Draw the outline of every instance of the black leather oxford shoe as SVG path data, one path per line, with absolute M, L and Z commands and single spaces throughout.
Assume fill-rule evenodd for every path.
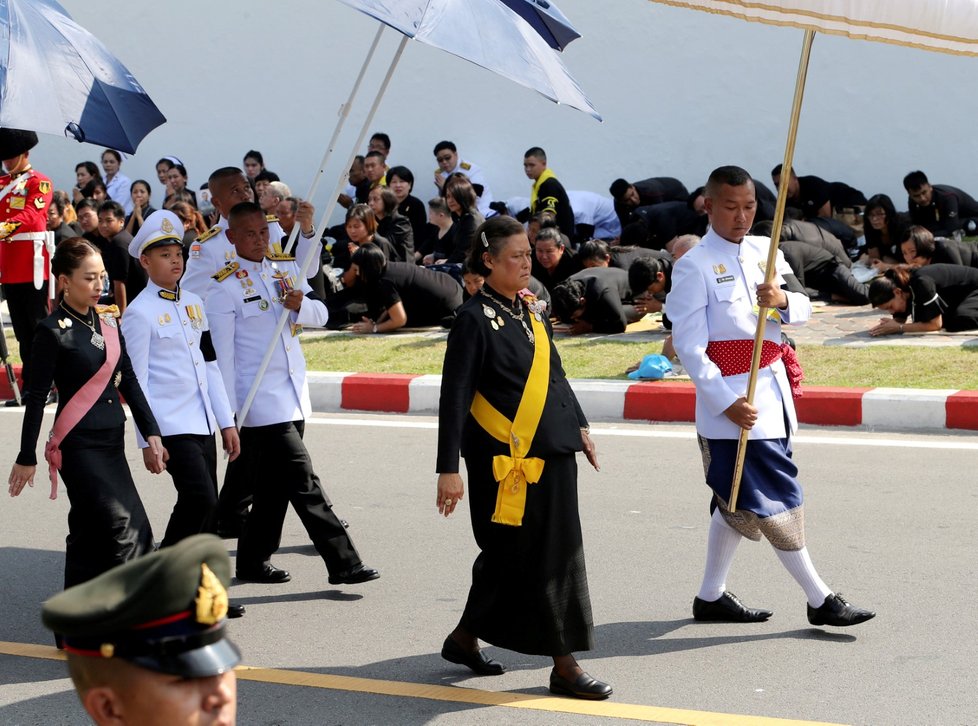
M 705 622 L 731 622 L 738 623 L 761 622 L 765 621 L 773 615 L 771 610 L 747 608 L 733 593 L 724 592 L 719 599 L 712 601 L 705 601 L 695 596 L 693 603 L 693 616 L 695 620 Z
M 334 575 L 330 574 L 328 578 L 328 582 L 333 585 L 340 584 L 357 584 L 377 579 L 380 577 L 380 573 L 375 569 L 367 567 L 361 563 L 353 567 L 338 573 Z
M 875 617 L 875 612 L 853 606 L 838 593 L 828 595 L 820 607 L 814 608 L 809 605 L 807 607 L 807 616 L 811 625 L 826 625 L 843 627 L 862 623 Z
M 275 567 L 269 562 L 264 562 L 256 568 L 252 567 L 238 567 L 236 571 L 236 578 L 244 582 L 248 582 L 268 584 L 278 584 L 285 583 L 291 580 L 291 576 L 288 571 Z

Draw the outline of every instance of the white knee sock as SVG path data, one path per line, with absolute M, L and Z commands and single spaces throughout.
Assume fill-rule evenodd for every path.
M 698 597 L 706 601 L 715 601 L 726 591 L 725 582 L 733 561 L 736 549 L 742 538 L 741 534 L 727 524 L 718 508 L 713 514 L 709 531 L 706 564 L 704 575 Z
M 815 569 L 806 547 L 796 551 L 775 550 L 780 561 L 792 576 L 804 590 L 809 604 L 816 608 L 822 605 L 828 595 L 832 594 L 832 590 L 822 581 Z

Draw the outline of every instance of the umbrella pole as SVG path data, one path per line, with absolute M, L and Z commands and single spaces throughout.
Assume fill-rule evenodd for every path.
M 787 139 L 782 167 L 775 214 L 765 270 L 765 283 L 769 284 L 774 280 L 776 263 L 787 198 L 788 181 L 790 177 L 811 49 L 815 34 L 814 30 L 809 29 L 805 32 L 796 80 Z M 748 404 L 753 404 L 765 331 L 768 308 L 761 307 L 759 311 L 746 396 Z M 728 506 L 729 512 L 736 512 L 740 486 L 742 478 L 749 433 L 749 429 L 741 429 Z
M 309 190 L 303 199 L 310 200 L 315 196 L 321 179 L 326 169 L 338 138 L 349 115 L 350 110 L 359 90 L 362 81 L 371 62 L 386 25 L 380 24 L 347 100 L 341 107 L 338 121 L 318 169 L 311 183 Z M 294 225 L 286 244 L 285 249 L 291 249 L 297 238 L 299 231 L 299 225 Z M 307 269 L 304 265 L 302 269 L 303 276 Z M 313 245 L 314 250 L 319 245 Z
M 321 239 L 337 203 L 337 198 L 344 186 L 357 151 L 363 143 L 373 119 L 401 57 L 408 40 L 408 36 L 403 36 L 398 46 L 385 77 L 376 95 L 362 126 L 357 140 L 350 153 L 337 182 L 313 239 Z M 238 425 L 242 426 L 276 348 L 280 343 L 281 335 L 290 314 L 289 310 L 283 308 L 270 344 L 266 351 L 244 403 L 238 415 Z M 300 276 L 304 279 L 308 268 L 317 251 L 318 245 L 312 245 L 301 265 Z

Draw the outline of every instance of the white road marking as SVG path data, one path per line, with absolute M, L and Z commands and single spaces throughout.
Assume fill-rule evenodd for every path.
M 959 440 L 959 436 L 948 436 L 946 440 L 936 440 L 941 434 L 931 435 L 932 439 L 916 439 L 907 434 L 893 434 L 894 438 L 881 438 L 879 434 L 869 436 L 857 431 L 844 436 L 836 435 L 796 435 L 793 439 L 794 444 L 840 446 L 854 446 L 948 450 L 978 450 L 978 441 Z M 437 430 L 437 421 L 428 419 L 420 420 L 402 414 L 395 417 L 359 418 L 343 418 L 314 417 L 307 420 L 306 424 Z M 598 425 L 592 426 L 591 433 L 600 436 L 613 436 L 631 438 L 651 438 L 695 440 L 696 435 L 692 427 L 689 431 L 659 430 L 654 427 L 638 428 L 642 424 L 634 424 L 636 428 L 620 428 Z

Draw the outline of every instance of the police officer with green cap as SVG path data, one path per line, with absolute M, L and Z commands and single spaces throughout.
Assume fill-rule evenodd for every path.
M 189 537 L 175 545 L 131 561 L 54 596 L 43 605 L 42 622 L 63 638 L 70 674 L 83 705 L 95 724 L 138 724 L 142 726 L 183 723 L 231 725 L 236 719 L 236 682 L 233 667 L 240 662 L 240 650 L 226 637 L 227 587 L 230 581 L 230 562 L 222 541 L 213 535 L 203 534 Z

